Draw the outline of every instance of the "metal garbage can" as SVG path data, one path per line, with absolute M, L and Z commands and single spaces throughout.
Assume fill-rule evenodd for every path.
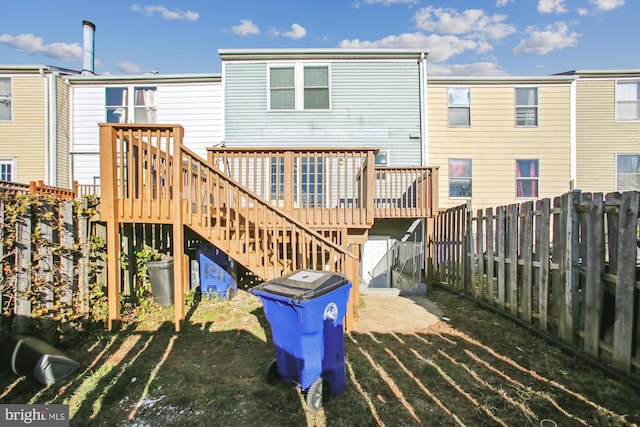
M 153 301 L 164 307 L 166 307 L 174 304 L 174 261 L 172 257 L 163 260 L 147 262 L 146 266 L 151 286 Z
M 265 315 L 270 325 L 275 351 L 275 359 L 268 366 L 265 374 L 268 382 L 273 383 L 279 379 L 294 384 L 304 390 L 307 406 L 315 411 L 321 408 L 323 397 L 339 394 L 345 388 L 346 376 L 344 354 L 344 322 L 351 283 L 342 275 L 330 272 L 310 270 L 300 270 L 261 284 L 248 291 L 260 297 Z
M 199 272 L 200 290 L 202 294 L 211 296 L 215 295 L 230 300 L 237 294 L 237 284 L 234 275 L 235 266 L 233 260 L 226 254 L 211 244 L 201 243 L 196 246 L 196 255 L 199 266 Z
M 36 337 L 24 334 L 16 334 L 7 337 L 2 343 L 3 350 L 0 355 L 0 365 L 18 375 L 26 375 L 46 385 L 52 384 L 70 375 L 80 366 L 79 363 L 71 359 L 59 350 L 46 342 Z

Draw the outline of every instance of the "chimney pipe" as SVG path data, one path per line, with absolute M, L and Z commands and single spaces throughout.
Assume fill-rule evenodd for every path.
M 82 73 L 83 75 L 90 74 L 94 75 L 94 51 L 95 43 L 94 38 L 95 26 L 92 22 L 84 20 L 83 23 L 83 54 Z

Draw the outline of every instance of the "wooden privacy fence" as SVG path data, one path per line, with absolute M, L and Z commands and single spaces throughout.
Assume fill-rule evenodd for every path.
M 638 222 L 640 192 L 612 193 L 608 194 L 574 191 L 552 199 L 544 199 L 472 212 L 467 206 L 462 205 L 443 212 L 437 217 L 431 242 L 432 264 L 435 281 L 445 282 L 451 287 L 505 312 L 591 356 L 611 363 L 614 368 L 628 373 L 640 367 L 640 326 L 638 248 L 640 244 Z
M 65 188 L 45 185 L 43 180 L 36 181 L 32 181 L 28 184 L 22 184 L 14 182 L 0 180 L 0 196 L 10 194 L 19 195 L 23 194 L 42 195 L 46 195 L 57 198 L 66 200 L 75 199 L 77 192 L 78 184 L 74 182 L 74 189 Z
M 8 197 L 0 195 L 0 304 L 3 316 L 15 317 L 13 332 L 24 332 L 33 326 L 29 319 L 37 318 L 49 321 L 70 323 L 81 318 L 99 320 L 100 315 L 91 312 L 99 309 L 96 304 L 100 290 L 96 288 L 105 283 L 104 274 L 104 228 L 91 220 L 96 211 L 97 199 L 64 200 L 50 196 L 36 195 Z

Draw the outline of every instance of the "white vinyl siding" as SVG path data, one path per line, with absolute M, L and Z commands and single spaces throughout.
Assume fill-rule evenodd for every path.
M 223 116 L 222 83 L 211 83 L 184 83 L 156 84 L 156 122 L 164 124 L 179 124 L 185 129 L 184 142 L 187 147 L 205 159 L 207 155 L 206 148 L 221 144 L 223 136 Z M 99 168 L 99 123 L 105 122 L 106 86 L 75 86 L 73 90 L 73 149 L 74 179 L 83 184 L 93 184 Z M 125 87 L 129 84 L 117 85 L 113 87 Z

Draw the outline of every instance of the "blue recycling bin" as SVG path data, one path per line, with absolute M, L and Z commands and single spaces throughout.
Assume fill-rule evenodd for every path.
M 202 295 L 207 295 L 212 296 L 217 295 L 222 298 L 231 299 L 237 294 L 237 284 L 234 275 L 235 266 L 233 260 L 226 254 L 211 244 L 202 243 L 197 245 L 196 250 L 196 257 L 199 265 L 198 269 L 199 273 L 200 288 Z
M 345 388 L 346 380 L 344 349 L 344 322 L 351 283 L 342 275 L 330 272 L 310 270 L 299 270 L 282 277 L 261 284 L 248 291 L 260 297 L 265 315 L 270 325 L 275 351 L 275 359 L 268 366 L 266 372 L 267 381 L 272 383 L 279 379 L 296 385 L 304 391 L 306 403 L 311 410 L 321 409 L 323 398 L 329 395 L 337 395 Z

